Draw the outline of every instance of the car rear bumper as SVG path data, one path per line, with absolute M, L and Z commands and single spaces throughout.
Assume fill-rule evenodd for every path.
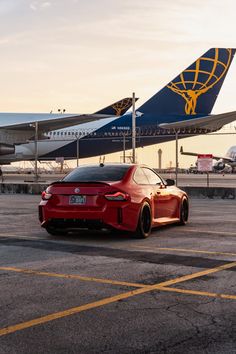
M 113 203 L 108 207 L 103 210 L 88 210 L 84 211 L 68 210 L 55 208 L 50 208 L 47 204 L 41 203 L 39 206 L 39 218 L 41 226 L 45 228 L 49 226 L 58 229 L 74 229 L 87 228 L 91 229 L 114 228 L 119 230 L 130 231 L 135 231 L 137 226 L 139 211 L 138 207 L 134 205 L 128 204 L 121 205 L 121 203 L 118 205 Z

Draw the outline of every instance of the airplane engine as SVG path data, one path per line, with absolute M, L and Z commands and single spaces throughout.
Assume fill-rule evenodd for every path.
M 1 142 L 0 147 L 0 155 L 5 155 L 14 154 L 15 152 L 15 145 L 3 144 Z
M 225 166 L 225 163 L 221 162 L 223 161 L 218 161 L 218 162 L 214 164 L 214 169 L 218 171 L 220 171 L 224 170 Z

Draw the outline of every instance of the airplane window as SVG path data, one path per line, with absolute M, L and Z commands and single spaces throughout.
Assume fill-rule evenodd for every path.
M 53 135 L 56 135 L 56 132 L 54 130 Z
M 57 132 L 57 135 L 61 134 L 59 133 L 61 132 Z
M 71 135 L 70 131 L 69 133 L 68 131 L 68 135 Z

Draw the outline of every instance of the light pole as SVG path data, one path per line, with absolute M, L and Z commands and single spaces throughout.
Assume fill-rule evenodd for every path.
M 132 98 L 132 130 L 132 157 L 133 163 L 136 163 L 135 151 L 136 147 L 136 120 L 135 103 L 135 93 L 133 93 Z
M 76 149 L 77 163 L 77 168 L 79 165 L 79 133 L 78 131 L 76 135 L 77 139 L 76 142 L 77 140 Z
M 176 186 L 178 186 L 178 168 L 179 164 L 178 159 L 178 135 L 179 131 L 177 130 L 175 130 L 175 134 L 176 150 L 176 166 L 175 170 L 176 178 Z
M 125 163 L 125 161 L 126 155 L 125 157 L 126 153 L 126 147 L 125 143 L 126 145 L 125 138 L 125 132 L 123 132 L 123 163 Z
M 35 142 L 34 140 L 35 144 L 35 181 L 38 182 L 38 122 L 36 122 L 34 123 L 35 131 Z

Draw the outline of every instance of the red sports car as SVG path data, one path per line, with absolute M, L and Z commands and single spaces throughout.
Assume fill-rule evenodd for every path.
M 49 234 L 56 235 L 62 234 L 83 228 L 96 229 L 108 228 L 127 231 L 134 233 L 141 238 L 145 238 L 149 236 L 152 228 L 161 225 L 172 223 L 186 224 L 188 219 L 189 209 L 188 197 L 186 193 L 175 186 L 173 180 L 164 180 L 153 170 L 145 165 L 129 164 L 101 164 L 99 165 L 86 165 L 77 168 L 67 175 L 61 180 L 50 185 L 42 194 L 42 199 L 39 206 L 39 218 L 42 227 L 46 229 Z

